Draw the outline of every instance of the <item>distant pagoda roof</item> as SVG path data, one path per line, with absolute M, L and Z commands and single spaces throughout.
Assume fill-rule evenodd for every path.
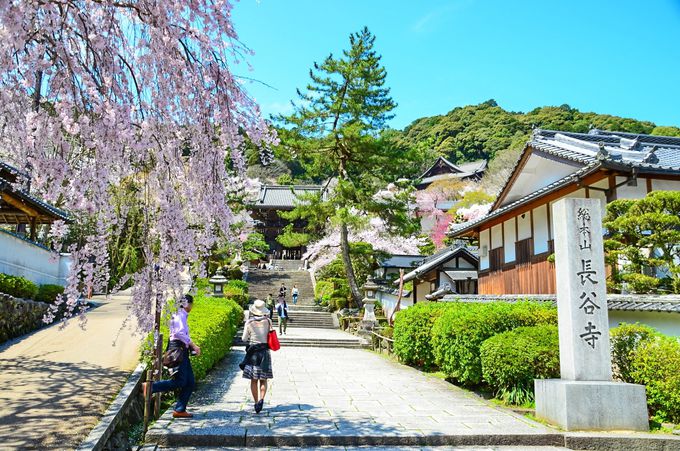
M 485 172 L 487 165 L 487 161 L 485 160 L 455 164 L 444 157 L 440 156 L 418 179 L 417 187 L 425 187 L 434 182 L 442 180 L 457 179 L 479 178 Z
M 325 186 L 319 185 L 262 185 L 259 194 L 258 199 L 250 205 L 253 208 L 291 210 L 297 205 L 300 196 L 308 194 L 321 194 L 325 201 L 327 193 Z

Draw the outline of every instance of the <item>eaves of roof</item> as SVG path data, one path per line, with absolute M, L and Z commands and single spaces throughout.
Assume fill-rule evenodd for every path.
M 457 254 L 462 253 L 467 254 L 472 260 L 478 260 L 478 257 L 473 254 L 464 247 L 460 246 L 459 247 L 451 248 L 434 255 L 429 258 L 424 260 L 421 265 L 405 275 L 403 280 L 406 282 L 413 280 L 428 272 L 432 269 L 456 256 Z
M 584 177 L 599 170 L 601 166 L 599 162 L 594 162 L 579 170 L 536 191 L 503 207 L 499 208 L 480 218 L 474 221 L 463 224 L 461 227 L 452 230 L 447 234 L 452 237 L 460 236 L 472 230 L 482 224 L 505 213 L 521 206 L 531 201 L 541 197 L 547 195 Z
M 72 219 L 70 215 L 66 212 L 45 202 L 42 200 L 28 193 L 13 188 L 10 182 L 0 177 L 0 190 L 11 192 L 14 195 L 25 202 L 54 216 L 65 221 L 70 222 Z

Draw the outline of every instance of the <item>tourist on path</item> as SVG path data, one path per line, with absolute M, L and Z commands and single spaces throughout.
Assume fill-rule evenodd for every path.
M 251 392 L 255 403 L 254 407 L 257 414 L 262 410 L 265 396 L 267 391 L 267 379 L 273 379 L 273 372 L 270 352 L 268 342 L 268 335 L 273 326 L 271 319 L 267 317 L 266 305 L 264 301 L 258 299 L 254 301 L 253 305 L 249 308 L 251 315 L 245 326 L 242 341 L 246 342 L 246 354 L 239 366 L 243 371 L 243 378 L 251 379 Z
M 157 381 L 150 384 L 147 382 L 143 383 L 143 392 L 146 396 L 148 388 L 152 388 L 150 394 L 159 393 L 180 389 L 179 395 L 173 411 L 173 418 L 190 418 L 194 416 L 185 410 L 195 385 L 195 380 L 189 356 L 192 350 L 196 355 L 200 355 L 201 351 L 199 347 L 192 342 L 189 333 L 189 328 L 187 322 L 188 315 L 193 307 L 193 297 L 190 295 L 184 295 L 185 306 L 179 308 L 177 312 L 173 314 L 169 325 L 170 333 L 168 349 L 181 348 L 183 351 L 180 363 L 172 379 L 168 380 Z
M 280 296 L 279 295 L 277 307 L 277 313 L 279 320 L 279 334 L 286 334 L 287 325 L 289 317 L 287 304 L 284 297 Z
M 292 294 L 293 304 L 296 305 L 299 294 L 299 291 L 296 284 L 293 288 L 292 290 Z
M 286 288 L 284 283 L 282 283 L 280 288 L 279 291 L 279 298 L 284 298 L 284 300 L 285 300 L 287 293 L 287 288 Z
M 274 309 L 275 305 L 272 292 L 271 294 L 270 292 L 267 296 L 265 303 L 266 303 L 266 306 L 269 311 L 269 315 L 270 319 L 273 319 Z

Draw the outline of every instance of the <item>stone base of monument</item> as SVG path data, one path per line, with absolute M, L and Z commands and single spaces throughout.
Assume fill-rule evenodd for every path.
M 643 385 L 604 381 L 574 381 L 559 379 L 537 380 L 535 381 L 536 416 L 569 431 L 649 431 L 649 425 L 645 389 Z

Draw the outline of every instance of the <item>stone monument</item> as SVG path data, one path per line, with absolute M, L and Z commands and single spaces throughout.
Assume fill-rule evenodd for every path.
M 613 382 L 612 377 L 602 227 L 601 205 L 599 200 L 570 198 L 557 201 L 553 206 L 553 214 L 556 274 L 561 379 L 535 380 L 536 415 L 567 430 L 629 430 L 648 431 L 648 419 L 645 389 L 642 385 Z

